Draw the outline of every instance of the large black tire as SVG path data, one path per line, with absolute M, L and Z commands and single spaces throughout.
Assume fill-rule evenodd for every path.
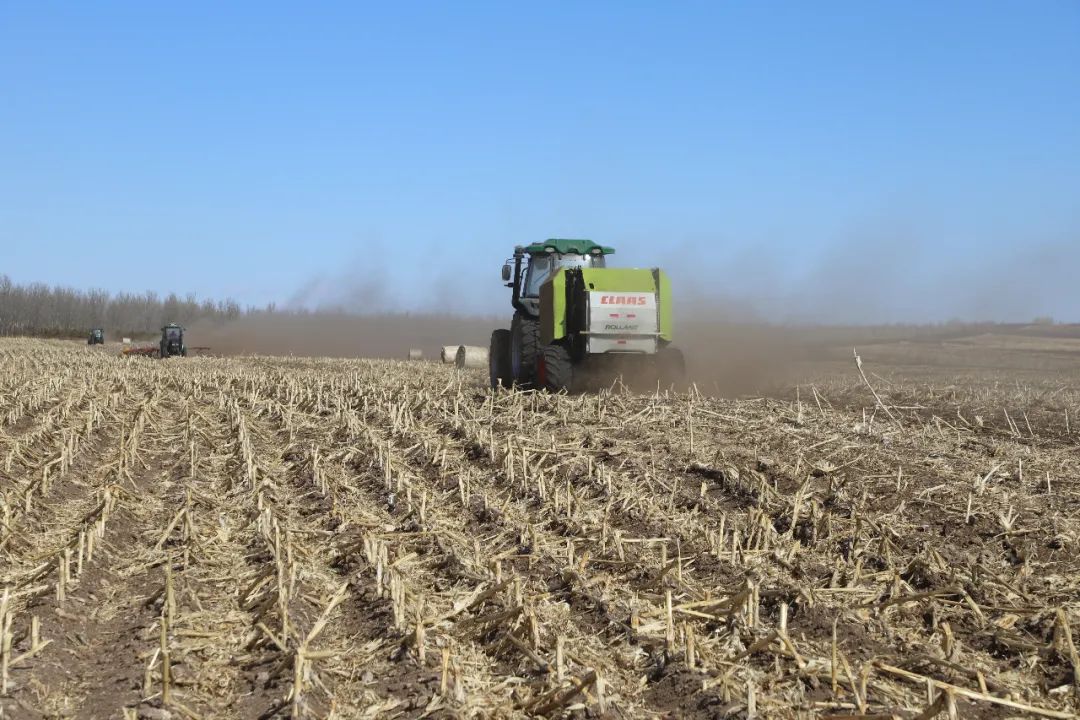
M 537 381 L 539 386 L 551 392 L 572 391 L 574 387 L 574 368 L 569 351 L 562 345 L 552 344 L 544 347 L 538 358 L 537 365 Z
M 518 311 L 513 318 L 510 331 L 511 340 L 512 373 L 515 381 L 521 388 L 529 388 L 533 386 L 536 374 L 536 366 L 540 348 L 540 334 L 539 321 L 529 317 Z
M 669 346 L 660 349 L 656 356 L 656 364 L 660 387 L 665 389 L 673 386 L 679 388 L 686 384 L 686 370 L 684 356 L 678 348 Z
M 513 387 L 513 377 L 511 355 L 511 334 L 509 330 L 503 329 L 498 329 L 492 332 L 489 349 L 489 367 L 490 383 L 493 390 L 499 387 L 508 388 Z

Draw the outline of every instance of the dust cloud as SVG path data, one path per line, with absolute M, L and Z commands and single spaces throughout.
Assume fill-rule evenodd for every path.
M 427 358 L 436 358 L 443 344 L 466 344 L 487 346 L 491 332 L 498 320 L 448 315 L 393 313 L 359 315 L 340 312 L 282 313 L 255 313 L 223 325 L 199 324 L 188 329 L 189 346 L 210 346 L 214 353 L 230 355 L 243 354 L 337 357 L 405 358 L 410 349 L 421 349 Z
M 1023 323 L 1042 316 L 1068 322 L 1080 322 L 1080 292 L 1076 291 L 1075 271 L 1080 265 L 1080 226 L 1073 232 L 1014 243 L 1005 248 L 975 239 L 954 243 L 897 223 L 892 227 L 871 227 L 816 246 L 813 252 L 803 251 L 799 256 L 758 248 L 693 262 L 676 260 L 669 266 L 681 308 L 709 307 L 721 320 L 801 326 L 826 325 L 875 326 L 894 324 L 981 323 L 992 322 Z M 700 258 L 709 256 L 686 252 L 689 257 Z
M 1037 316 L 1080 317 L 1080 295 L 1073 290 L 1075 268 L 1080 266 L 1080 242 L 1047 242 L 999 256 L 970 256 L 949 265 L 916 233 L 897 231 L 864 234 L 820 250 L 814 262 L 787 269 L 763 250 L 739 252 L 720 258 L 687 250 L 673 257 L 697 259 L 693 262 L 675 260 L 666 268 L 675 285 L 676 344 L 685 354 L 690 379 L 704 392 L 728 396 L 784 392 L 800 381 L 807 363 L 850 362 L 852 347 L 876 343 L 894 343 L 994 331 L 987 321 L 1029 323 Z M 369 253 L 362 268 L 343 262 L 344 272 L 309 278 L 287 299 L 285 312 L 255 312 L 229 324 L 191 327 L 190 345 L 209 345 L 218 353 L 345 357 L 404 358 L 411 348 L 420 348 L 428 359 L 437 357 L 440 346 L 451 344 L 487 345 L 493 328 L 510 326 L 509 294 L 483 269 L 453 272 L 418 266 L 410 272 L 427 275 L 412 282 L 389 281 L 391 268 L 372 267 Z M 423 288 L 423 293 L 410 292 L 412 305 L 404 305 L 395 287 Z M 492 308 L 483 316 L 475 308 Z
M 331 312 L 289 313 L 255 313 L 226 324 L 199 323 L 187 329 L 189 346 L 209 346 L 215 355 L 264 355 L 347 358 L 352 357 L 403 359 L 411 349 L 421 349 L 426 359 L 437 359 L 441 346 L 456 343 L 487 347 L 492 329 L 509 326 L 510 313 L 497 317 L 393 313 L 366 315 Z M 726 395 L 770 393 L 781 389 L 789 381 L 795 360 L 811 356 L 813 344 L 790 329 L 762 324 L 717 323 L 688 320 L 676 327 L 676 344 L 685 354 L 690 379 L 704 392 Z
M 421 349 L 425 358 L 437 358 L 442 346 L 463 344 L 487 347 L 492 329 L 509 324 L 509 299 L 505 297 L 506 318 L 471 312 L 468 299 L 478 285 L 474 279 L 441 267 L 417 264 L 409 272 L 424 275 L 405 282 L 396 274 L 402 264 L 390 262 L 378 241 L 362 256 L 339 263 L 339 270 L 308 277 L 288 296 L 281 309 L 251 312 L 227 324 L 206 323 L 189 328 L 189 345 L 211 346 L 213 353 L 334 357 L 405 358 L 411 349 Z
M 725 397 L 786 395 L 824 369 L 849 368 L 856 381 L 851 348 L 858 347 L 864 359 L 874 364 L 959 364 L 966 368 L 979 366 L 980 343 L 971 339 L 1008 336 L 1014 339 L 1080 338 L 1080 326 L 973 323 L 866 325 L 784 325 L 728 319 L 702 318 L 690 313 L 675 322 L 675 344 L 685 355 L 689 380 L 703 393 Z M 355 357 L 405 359 L 410 349 L 421 349 L 425 359 L 437 359 L 442 345 L 466 344 L 487 347 L 492 329 L 509 326 L 510 313 L 499 317 L 397 313 L 370 315 L 322 312 L 302 313 L 256 313 L 225 324 L 198 323 L 188 328 L 188 346 L 210 346 L 212 354 L 350 358 Z M 1041 360 L 1025 356 L 1009 367 L 1021 367 Z
M 948 339 L 995 332 L 1053 334 L 1049 321 L 1080 321 L 1080 292 L 1076 291 L 1075 268 L 1080 267 L 1080 240 L 1055 236 L 993 253 L 976 242 L 967 252 L 929 240 L 929 234 L 904 223 L 876 223 L 819 246 L 810 257 L 793 260 L 766 248 L 737 249 L 719 256 L 712 250 L 723 243 L 699 243 L 707 252 L 684 246 L 666 269 L 674 282 L 677 344 L 685 351 L 690 376 L 702 389 L 724 395 L 775 393 L 806 379 L 808 364 L 852 363 L 852 348 L 876 344 L 879 348 L 914 342 L 925 348 Z M 1026 327 L 1038 320 L 1038 329 Z
M 701 392 L 726 396 L 754 394 L 771 394 L 783 391 L 792 381 L 797 363 L 809 354 L 810 347 L 793 333 L 783 328 L 764 324 L 725 322 L 709 323 L 691 320 L 677 323 L 675 333 L 675 345 L 684 353 L 689 381 L 695 383 Z

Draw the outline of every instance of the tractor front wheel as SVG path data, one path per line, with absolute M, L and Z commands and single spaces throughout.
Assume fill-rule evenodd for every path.
M 538 356 L 536 371 L 538 385 L 550 392 L 569 391 L 573 390 L 574 368 L 569 351 L 562 345 L 552 344 L 544 347 Z
M 503 329 L 498 329 L 492 332 L 489 349 L 489 367 L 490 383 L 493 390 L 499 387 L 510 388 L 513 384 L 513 373 L 511 353 L 511 334 L 509 330 Z

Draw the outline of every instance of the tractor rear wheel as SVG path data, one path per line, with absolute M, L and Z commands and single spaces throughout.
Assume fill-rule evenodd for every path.
M 489 368 L 490 382 L 492 389 L 512 387 L 514 378 L 511 357 L 511 331 L 504 329 L 498 329 L 492 332 L 489 349 Z
M 511 340 L 512 373 L 514 379 L 521 388 L 528 388 L 532 386 L 535 379 L 536 364 L 540 348 L 539 333 L 540 335 L 539 321 L 517 311 L 513 318 L 510 331 Z
M 573 390 L 574 369 L 570 353 L 563 345 L 552 344 L 544 347 L 539 355 L 537 362 L 537 381 L 539 386 L 551 392 L 568 391 Z

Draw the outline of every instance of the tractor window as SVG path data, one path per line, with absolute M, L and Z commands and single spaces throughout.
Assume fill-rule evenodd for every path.
M 553 256 L 549 255 L 533 255 L 530 260 L 525 286 L 523 293 L 524 297 L 535 297 L 539 296 L 540 288 L 543 283 L 551 274 L 553 262 Z
M 558 268 L 599 268 L 606 267 L 605 255 L 601 255 L 568 253 L 561 255 L 532 255 L 523 293 L 525 297 L 539 297 L 540 287 Z
M 180 336 L 180 330 L 177 328 L 171 328 L 166 330 L 166 335 L 167 339 L 172 340 L 178 340 Z

